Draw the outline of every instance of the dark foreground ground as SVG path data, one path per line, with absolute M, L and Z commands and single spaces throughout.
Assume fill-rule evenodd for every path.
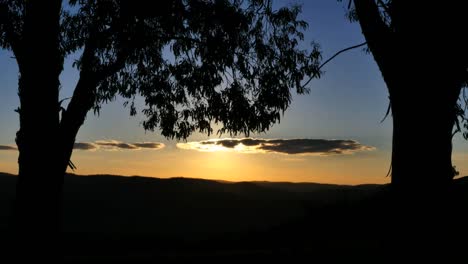
M 137 263 L 200 262 L 237 263 L 241 262 L 324 263 L 336 262 L 369 263 L 397 263 L 412 260 L 418 263 L 429 260 L 439 263 L 466 262 L 468 258 L 468 178 L 461 178 L 455 181 L 454 187 L 449 194 L 434 193 L 430 199 L 421 199 L 417 202 L 394 202 L 389 186 L 383 185 L 367 185 L 351 186 L 298 183 L 245 182 L 235 183 L 183 178 L 163 179 L 101 175 L 90 177 L 68 175 L 65 181 L 63 255 L 66 263 Z M 0 235 L 8 233 L 8 221 L 14 196 L 15 176 L 0 173 Z M 5 234 L 0 241 L 7 245 L 9 237 Z

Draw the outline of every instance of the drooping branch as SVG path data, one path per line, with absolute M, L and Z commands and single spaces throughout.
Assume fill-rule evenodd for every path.
M 388 104 L 386 112 L 383 118 L 380 122 L 381 123 L 383 123 L 390 113 L 391 111 L 391 104 L 389 101 L 389 104 Z
M 367 45 L 367 42 L 364 42 L 359 44 L 345 48 L 337 52 L 332 56 L 324 62 L 318 67 L 318 70 L 322 69 L 322 68 L 340 54 L 350 50 L 354 49 Z M 312 79 L 316 77 L 316 75 L 313 75 L 308 79 L 304 85 L 302 85 L 302 88 L 304 88 L 309 84 Z
M 367 45 L 367 42 L 364 42 L 347 48 L 345 48 L 337 52 L 332 56 L 320 65 L 318 69 L 320 69 L 319 70 L 336 57 L 342 53 L 347 51 L 361 47 Z

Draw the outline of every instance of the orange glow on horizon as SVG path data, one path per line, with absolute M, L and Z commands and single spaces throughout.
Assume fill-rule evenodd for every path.
M 265 154 L 244 154 L 236 152 L 220 151 L 195 152 L 179 149 L 174 149 L 164 154 L 162 152 L 142 151 L 140 155 L 133 155 L 127 152 L 112 152 L 76 153 L 72 160 L 79 168 L 73 173 L 86 175 L 99 174 L 108 174 L 128 176 L 144 176 L 162 178 L 182 177 L 191 178 L 197 178 L 239 182 L 237 181 L 309 182 L 339 184 L 348 184 L 352 185 L 370 183 L 377 183 L 381 184 L 390 182 L 390 177 L 385 177 L 388 167 L 386 155 L 357 157 L 357 155 L 347 155 L 340 157 L 328 157 L 306 156 L 295 157 L 291 155 Z
M 75 151 L 72 160 L 78 169 L 72 173 L 80 175 L 107 174 L 127 176 L 143 176 L 161 178 L 183 177 L 230 181 L 269 181 L 308 182 L 355 185 L 359 184 L 376 183 L 381 184 L 390 182 L 391 178 L 386 176 L 389 167 L 390 151 L 382 151 L 364 152 L 353 155 L 329 156 L 315 156 L 285 155 L 269 153 L 261 154 L 247 154 L 225 151 L 203 152 L 184 150 L 170 145 L 159 151 L 148 150 L 130 151 Z M 14 151 L 0 152 L 0 172 L 17 174 L 18 170 L 17 163 L 18 153 Z M 468 175 L 467 153 L 455 152 L 453 156 L 453 163 L 460 172 L 460 177 Z

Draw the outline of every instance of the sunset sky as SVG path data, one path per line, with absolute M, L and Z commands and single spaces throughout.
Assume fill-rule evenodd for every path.
M 355 49 L 339 56 L 324 67 L 325 75 L 309 84 L 310 95 L 295 95 L 290 109 L 286 111 L 280 123 L 264 134 L 249 135 L 253 139 L 228 139 L 230 135 L 211 135 L 194 134 L 185 141 L 167 140 L 156 132 L 145 132 L 141 125 L 144 118 L 141 114 L 130 118 L 129 110 L 124 108 L 120 99 L 103 106 L 99 117 L 89 114 L 77 137 L 79 143 L 71 159 L 77 167 L 76 174 L 110 174 L 152 176 L 165 178 L 178 176 L 237 181 L 255 180 L 336 183 L 342 184 L 385 183 L 391 180 L 386 176 L 390 163 L 391 137 L 391 117 L 380 123 L 389 105 L 387 90 L 372 56 L 361 49 Z M 327 0 L 303 1 L 302 18 L 310 24 L 305 34 L 305 44 L 316 41 L 321 45 L 324 61 L 337 51 L 364 41 L 358 25 L 349 23 L 345 16 L 345 3 Z M 0 171 L 17 173 L 17 151 L 13 149 L 15 134 L 19 127 L 18 116 L 14 111 L 19 105 L 17 90 L 18 69 L 12 54 L 6 51 L 0 51 Z M 462 176 L 468 174 L 468 143 L 458 134 L 454 141 L 453 161 Z M 74 58 L 68 58 L 61 79 L 62 86 L 61 99 L 71 96 L 79 73 L 71 67 Z M 302 2 L 274 1 L 275 6 Z M 415 132 L 415 140 L 424 130 L 431 128 L 421 126 L 421 131 Z M 416 148 L 414 152 L 415 159 L 419 153 Z M 44 142 L 44 154 L 48 143 Z

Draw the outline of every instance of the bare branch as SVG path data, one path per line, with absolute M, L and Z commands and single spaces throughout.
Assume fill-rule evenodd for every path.
M 391 109 L 391 103 L 389 100 L 389 102 L 385 116 L 383 118 L 380 123 L 383 123 L 390 113 Z
M 319 70 L 336 57 L 342 53 L 353 49 L 361 47 L 367 45 L 367 42 L 364 42 L 347 48 L 345 48 L 337 52 L 323 63 L 319 66 Z
M 354 49 L 367 45 L 367 42 L 364 42 L 347 48 L 345 48 L 337 52 L 332 56 L 324 62 L 318 67 L 318 71 L 340 54 L 350 50 Z M 312 79 L 316 77 L 315 73 L 314 75 L 309 78 L 309 80 L 300 88 L 305 88 L 310 82 Z
M 386 177 L 393 175 L 392 174 L 392 167 L 393 161 L 391 161 L 388 172 L 387 171 Z

